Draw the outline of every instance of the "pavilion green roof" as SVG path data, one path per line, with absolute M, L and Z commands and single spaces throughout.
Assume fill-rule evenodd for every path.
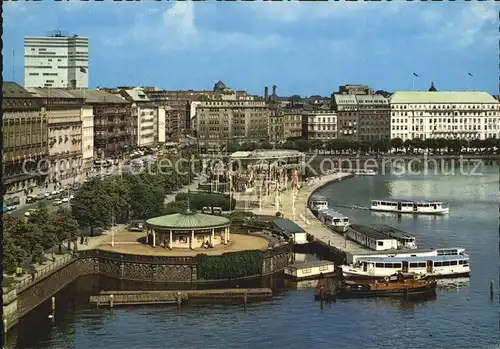
M 230 225 L 231 221 L 227 218 L 220 216 L 210 215 L 198 213 L 187 212 L 185 213 L 179 213 L 156 217 L 147 220 L 146 225 L 154 229 L 165 230 L 200 230 L 210 228 L 226 227 Z

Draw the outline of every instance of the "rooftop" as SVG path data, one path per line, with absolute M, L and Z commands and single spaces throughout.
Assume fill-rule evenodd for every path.
M 498 104 L 499 102 L 492 96 L 486 92 L 474 91 L 400 91 L 394 93 L 390 99 L 391 104 L 406 103 L 479 103 Z
M 79 99 L 83 99 L 83 96 L 79 97 L 74 94 L 71 93 L 70 90 L 65 89 L 49 88 L 27 88 L 27 89 L 31 95 L 35 97 L 48 98 L 56 98 Z
M 321 213 L 322 215 L 326 215 L 333 218 L 348 218 L 348 217 L 341 213 L 331 209 L 326 209 L 328 210 L 322 210 Z
M 130 89 L 125 90 L 125 93 L 135 102 L 149 102 L 150 100 L 147 96 L 145 92 L 142 88 L 136 88 L 138 87 L 131 89 Z
M 298 262 L 287 266 L 295 269 L 299 269 L 308 268 L 322 266 L 329 265 L 334 266 L 334 263 L 330 261 L 320 260 L 316 261 L 314 261 Z
M 131 104 L 122 97 L 118 95 L 113 94 L 103 90 L 81 89 L 75 90 L 64 90 L 76 97 L 81 98 L 85 98 L 87 103 L 99 103 L 120 104 Z M 52 94 L 52 88 L 51 91 Z
M 3 82 L 2 88 L 3 98 L 33 98 L 33 96 L 25 89 L 20 85 L 14 82 Z
M 378 240 L 389 240 L 393 238 L 391 238 L 385 234 L 381 233 L 374 229 L 367 226 L 365 226 L 357 224 L 353 224 L 352 223 L 351 228 L 361 234 L 367 237 Z
M 382 233 L 392 237 L 399 238 L 414 239 L 415 237 L 410 234 L 403 231 L 387 225 L 383 224 L 375 224 L 370 226 L 372 227 L 372 228 Z
M 274 220 L 273 219 L 273 224 L 277 226 L 278 228 L 284 232 L 291 233 L 305 233 L 305 231 L 299 226 L 294 222 L 288 219 L 278 218 Z
M 154 229 L 167 230 L 201 230 L 211 228 L 225 227 L 230 225 L 231 221 L 227 218 L 221 216 L 217 216 L 198 213 L 185 212 L 187 213 L 179 213 L 151 218 L 146 221 L 146 225 Z

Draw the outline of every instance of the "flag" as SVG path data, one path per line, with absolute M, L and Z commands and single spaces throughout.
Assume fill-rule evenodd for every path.
M 470 73 L 467 74 L 472 77 L 474 76 Z
M 419 77 L 419 75 L 414 72 L 413 71 L 413 75 L 416 77 Z
M 82 73 L 86 73 L 86 69 L 84 67 L 80 67 L 80 72 Z

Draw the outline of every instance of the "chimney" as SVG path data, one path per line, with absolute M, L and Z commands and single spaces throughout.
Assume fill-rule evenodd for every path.
M 272 90 L 272 95 L 275 96 L 276 96 L 276 87 L 277 89 L 276 85 L 273 85 Z
M 264 93 L 264 97 L 265 101 L 267 101 L 269 97 L 269 95 L 268 86 L 265 86 Z

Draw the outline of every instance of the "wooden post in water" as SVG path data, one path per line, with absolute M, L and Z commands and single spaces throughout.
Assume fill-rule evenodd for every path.
M 6 347 L 7 337 L 7 319 L 5 318 L 3 318 L 3 347 Z
M 179 292 L 177 292 L 176 298 L 176 302 L 179 309 L 180 308 L 182 304 L 181 293 Z
M 490 283 L 490 298 L 493 299 L 494 297 L 494 280 L 491 280 Z
M 320 307 L 323 311 L 324 307 L 324 301 L 325 295 L 324 288 L 323 284 L 320 288 Z
M 246 310 L 247 302 L 248 298 L 247 300 L 247 292 L 245 292 L 243 297 L 244 305 L 245 310 Z
M 56 301 L 55 296 L 51 297 L 51 306 L 52 314 L 51 312 L 52 317 L 52 321 L 56 320 L 55 319 L 55 315 Z
M 114 295 L 112 294 L 110 295 L 109 296 L 109 303 L 110 309 L 112 309 L 114 304 Z

